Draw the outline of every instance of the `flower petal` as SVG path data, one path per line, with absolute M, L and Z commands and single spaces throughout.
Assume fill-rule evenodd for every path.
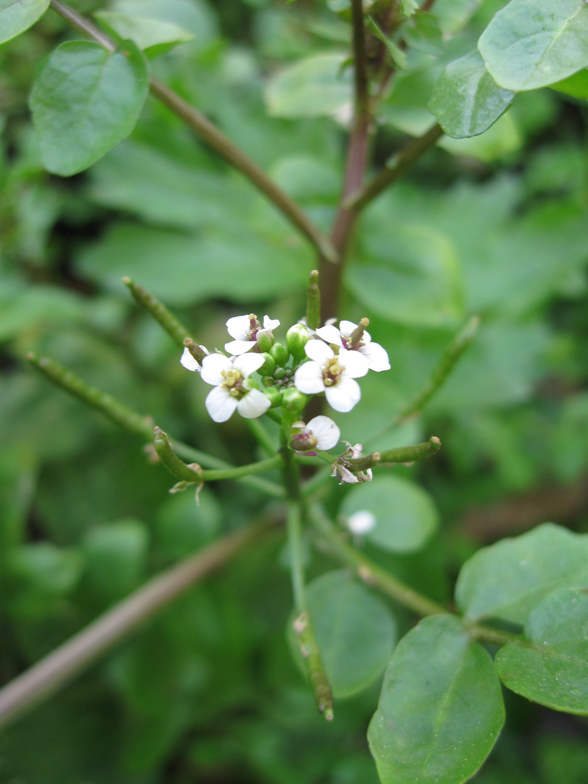
M 391 366 L 390 365 L 388 355 L 385 349 L 380 344 L 374 343 L 369 343 L 360 348 L 359 351 L 367 359 L 369 369 L 379 372 L 389 370 Z
M 217 386 L 223 383 L 223 379 L 222 372 L 231 369 L 232 363 L 228 357 L 220 354 L 212 354 L 204 358 L 202 365 L 201 377 L 206 383 Z
M 368 372 L 369 366 L 367 359 L 363 354 L 357 351 L 341 349 L 339 353 L 339 363 L 344 369 L 343 378 L 356 378 L 365 376 Z
M 197 360 L 192 356 L 187 347 L 183 351 L 180 361 L 183 367 L 190 371 L 200 372 L 201 367 Z
M 343 377 L 338 384 L 326 388 L 325 392 L 327 400 L 333 409 L 340 412 L 348 412 L 359 402 L 361 395 L 361 391 L 358 383 L 351 378 L 347 378 Z
M 251 326 L 250 319 L 250 315 L 231 317 L 226 323 L 227 329 L 232 338 L 238 340 L 249 340 Z
M 240 340 L 236 340 L 226 343 L 224 347 L 227 352 L 234 356 L 238 356 L 248 351 L 256 345 L 256 341 Z
M 266 412 L 271 407 L 271 402 L 268 397 L 259 390 L 255 389 L 251 389 L 237 404 L 237 409 L 240 415 L 249 419 L 257 418 Z
M 321 340 L 311 339 L 305 345 L 305 352 L 310 359 L 324 365 L 326 361 L 334 356 L 334 352 L 326 343 Z
M 270 319 L 268 315 L 265 315 L 263 321 L 263 326 L 264 330 L 268 330 L 270 331 L 277 328 L 280 324 L 280 320 L 274 319 L 275 320 Z
M 328 450 L 332 448 L 338 443 L 340 436 L 340 430 L 333 420 L 326 416 L 320 415 L 310 420 L 305 429 L 306 432 L 310 432 L 318 440 L 317 447 L 321 450 Z
M 341 320 L 339 326 L 340 331 L 343 336 L 348 337 L 352 334 L 352 332 L 356 329 L 358 325 L 352 322 L 345 320 Z
M 333 325 L 327 325 L 317 329 L 316 333 L 321 339 L 330 344 L 334 344 L 342 347 L 341 332 Z
M 265 361 L 261 354 L 257 353 L 253 354 L 249 353 L 250 354 L 244 354 L 234 359 L 234 366 L 241 374 L 245 378 L 246 378 L 261 367 Z
M 306 394 L 317 394 L 325 390 L 323 379 L 322 367 L 318 362 L 310 361 L 301 365 L 296 371 L 294 378 L 294 384 L 298 390 Z
M 209 393 L 205 401 L 206 408 L 213 421 L 220 423 L 228 420 L 231 416 L 237 407 L 237 400 L 229 394 L 228 390 L 222 387 L 217 386 Z

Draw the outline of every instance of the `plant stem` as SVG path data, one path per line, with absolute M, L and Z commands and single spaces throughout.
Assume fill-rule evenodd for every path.
M 321 300 L 319 282 L 319 274 L 317 270 L 314 270 L 310 273 L 307 291 L 306 324 L 309 329 L 314 330 L 320 326 L 321 308 Z
M 7 724 L 62 688 L 143 623 L 178 598 L 194 585 L 225 564 L 238 553 L 272 528 L 275 522 L 264 521 L 258 524 L 240 530 L 227 536 L 155 578 L 106 613 L 6 686 L 0 692 L 0 727 Z
M 383 452 L 374 452 L 366 456 L 345 461 L 345 466 L 354 473 L 366 470 L 375 466 L 388 464 L 409 463 L 430 457 L 440 450 L 441 444 L 440 440 L 434 435 L 427 441 L 415 446 L 391 449 Z
M 246 422 L 251 432 L 265 452 L 271 456 L 275 455 L 276 449 L 270 436 L 258 419 L 247 419 Z
M 154 447 L 161 462 L 175 478 L 183 482 L 202 484 L 204 472 L 201 467 L 189 467 L 174 453 L 166 433 L 156 426 L 154 433 Z
M 389 186 L 393 184 L 408 172 L 420 158 L 427 151 L 434 145 L 443 134 L 443 129 L 436 123 L 422 136 L 412 140 L 407 146 L 388 161 L 385 168 L 363 189 L 349 194 L 345 204 L 347 209 L 359 212 L 385 190 Z
M 315 248 L 322 256 L 332 262 L 336 261 L 337 255 L 331 243 L 298 205 L 268 177 L 266 173 L 221 131 L 203 115 L 187 103 L 177 94 L 153 76 L 150 81 L 150 92 L 188 125 L 202 139 L 229 164 L 244 174 Z M 90 38 L 110 51 L 114 51 L 116 47 L 112 40 L 86 19 L 71 8 L 58 0 L 51 0 L 51 7 L 76 30 Z
M 121 280 L 130 290 L 133 297 L 138 304 L 145 309 L 180 346 L 184 347 L 184 341 L 191 338 L 190 334 L 182 324 L 171 314 L 169 310 L 146 289 L 135 283 L 129 277 L 125 277 Z
M 272 470 L 278 467 L 282 464 L 282 459 L 279 454 L 265 460 L 238 467 L 230 468 L 222 470 L 204 470 L 203 477 L 205 481 L 211 481 L 235 479 Z M 280 497 L 284 496 L 283 490 Z

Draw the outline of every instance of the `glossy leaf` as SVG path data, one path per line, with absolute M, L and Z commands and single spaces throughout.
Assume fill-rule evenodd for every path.
M 501 87 L 517 92 L 536 89 L 554 84 L 588 65 L 588 7 L 583 0 L 523 0 L 512 0 L 505 8 L 498 12 L 479 40 L 478 47 L 490 73 Z
M 358 486 L 346 498 L 341 511 L 347 517 L 360 511 L 368 511 L 375 516 L 376 525 L 367 535 L 367 539 L 374 544 L 392 552 L 410 552 L 421 549 L 437 528 L 438 522 L 438 514 L 434 504 L 428 493 L 416 484 L 400 477 L 376 475 L 372 482 Z
M 265 96 L 269 113 L 274 116 L 287 118 L 327 116 L 335 114 L 349 106 L 352 96 L 352 72 L 343 68 L 345 56 L 336 54 L 326 54 L 311 57 L 300 61 L 278 72 L 268 83 Z
M 454 138 L 469 138 L 483 133 L 498 120 L 501 115 L 506 111 L 514 99 L 515 93 L 500 88 L 489 74 L 478 52 L 473 52 L 447 65 L 435 87 L 428 105 L 429 110 L 434 114 L 446 134 Z
M 112 53 L 94 43 L 74 41 L 60 45 L 45 62 L 34 85 L 30 100 L 34 124 L 39 140 L 44 165 L 51 172 L 65 176 L 73 175 L 89 167 L 113 147 L 129 135 L 136 123 L 148 91 L 148 71 L 142 55 L 133 42 L 127 41 Z
M 510 642 L 496 656 L 496 668 L 501 679 L 507 687 L 530 700 L 560 711 L 584 715 L 588 715 L 588 595 L 585 590 L 573 589 L 564 589 L 554 593 L 534 608 L 525 626 L 525 634 L 531 644 Z
M 173 23 L 164 21 L 108 11 L 98 11 L 94 15 L 108 32 L 119 40 L 131 40 L 152 59 L 169 51 L 179 44 L 187 42 L 193 39 L 194 35 Z
M 456 602 L 467 618 L 473 620 L 494 617 L 523 624 L 534 607 L 556 589 L 567 587 L 588 588 L 588 538 L 552 524 L 543 524 L 537 528 L 516 538 L 508 538 L 477 552 L 462 568 L 456 587 Z
M 349 696 L 368 686 L 384 669 L 390 660 L 396 639 L 395 623 L 387 607 L 380 599 L 358 583 L 345 570 L 325 574 L 308 585 L 307 592 L 308 607 L 323 661 L 334 696 L 339 697 Z
M 489 754 L 504 722 L 504 709 L 499 681 L 490 658 L 481 646 L 471 641 L 457 618 L 443 615 L 424 619 L 400 641 L 386 672 L 378 709 L 369 727 L 368 738 L 382 784 L 461 784 L 474 774 Z
M 45 13 L 49 6 L 49 0 L 0 0 L 0 43 L 3 43 L 19 35 L 30 27 Z

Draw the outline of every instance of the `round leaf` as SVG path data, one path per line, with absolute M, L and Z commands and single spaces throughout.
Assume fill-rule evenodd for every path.
M 309 613 L 323 662 L 334 696 L 339 698 L 349 696 L 368 686 L 383 670 L 389 662 L 395 642 L 396 634 L 395 623 L 388 609 L 382 601 L 356 582 L 344 571 L 326 573 L 308 585 L 307 600 Z M 297 646 L 293 642 L 293 646 L 299 656 Z
M 143 56 L 132 42 L 126 41 L 113 53 L 94 43 L 74 41 L 61 45 L 45 62 L 34 85 L 30 100 L 34 123 L 39 139 L 43 163 L 49 171 L 64 176 L 70 176 L 86 169 L 102 157 L 105 153 L 129 135 L 136 123 L 148 91 L 149 77 Z
M 489 547 L 483 548 L 464 564 L 458 579 L 456 589 L 456 602 L 469 620 L 476 620 L 492 617 L 500 618 L 517 623 L 524 623 L 533 607 L 556 589 L 566 587 L 588 587 L 588 542 L 585 536 L 575 534 L 552 524 L 544 524 L 528 533 L 515 538 L 504 539 Z
M 507 687 L 526 698 L 557 710 L 588 716 L 588 596 L 585 591 L 574 589 L 563 589 L 551 595 L 533 610 L 525 626 L 525 633 L 532 644 L 511 642 L 500 650 L 496 658 L 496 665 L 499 676 Z
M 484 133 L 508 109 L 516 94 L 500 88 L 489 74 L 478 52 L 473 52 L 447 65 L 435 87 L 428 108 L 437 118 L 445 133 L 454 138 L 468 138 Z
M 49 6 L 49 0 L 0 0 L 0 43 L 3 43 L 19 35 L 30 27 L 45 13 Z
M 425 619 L 406 635 L 398 645 L 386 673 L 378 708 L 369 727 L 368 738 L 382 784 L 461 784 L 474 774 L 489 754 L 504 722 L 504 709 L 499 681 L 490 658 L 481 646 L 471 641 L 457 618 L 448 616 L 433 616 Z
M 86 579 L 93 592 L 108 600 L 117 599 L 125 595 L 137 586 L 145 566 L 148 547 L 148 534 L 145 525 L 135 520 L 122 520 L 115 523 L 100 525 L 90 530 L 86 536 L 83 545 L 87 561 Z
M 282 70 L 271 79 L 266 90 L 266 104 L 271 115 L 285 118 L 325 116 L 333 114 L 349 105 L 352 97 L 352 76 L 349 69 L 343 70 L 344 55 L 329 54 L 310 57 Z
M 410 552 L 420 549 L 435 531 L 438 524 L 438 516 L 437 511 L 428 493 L 410 481 L 393 476 L 379 476 L 371 482 L 360 485 L 347 496 L 343 508 L 343 513 L 348 516 L 363 510 L 371 512 L 376 519 L 375 527 L 367 534 L 367 538 L 375 545 L 394 552 Z
M 506 7 L 497 13 L 479 40 L 478 47 L 490 73 L 500 87 L 517 92 L 545 87 L 564 79 L 588 65 L 588 7 L 584 0 L 512 0 Z

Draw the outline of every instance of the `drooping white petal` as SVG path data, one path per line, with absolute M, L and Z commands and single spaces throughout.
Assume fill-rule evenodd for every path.
M 374 343 L 369 343 L 360 348 L 359 351 L 363 356 L 365 356 L 368 362 L 369 369 L 379 372 L 389 370 L 391 366 L 390 365 L 388 355 L 385 349 L 380 344 Z
M 357 351 L 352 351 L 341 349 L 339 353 L 339 365 L 344 368 L 343 376 L 350 378 L 357 378 L 365 376 L 368 373 L 369 367 L 367 359 L 363 354 Z
M 342 345 L 341 334 L 339 330 L 333 325 L 326 325 L 316 330 L 316 334 L 323 340 L 330 344 L 334 344 L 340 346 Z
M 306 394 L 317 394 L 325 390 L 323 379 L 322 367 L 318 362 L 310 361 L 301 365 L 296 371 L 294 378 L 295 385 L 298 390 Z
M 250 318 L 249 314 L 230 318 L 226 321 L 227 330 L 232 337 L 237 340 L 248 340 L 251 327 Z
M 258 370 L 264 363 L 264 359 L 260 353 L 253 354 L 249 353 L 250 354 L 244 354 L 234 359 L 234 366 L 241 374 L 245 379 L 252 373 Z
M 305 345 L 305 352 L 309 358 L 323 365 L 326 361 L 334 356 L 334 352 L 326 343 L 321 340 L 311 339 Z
M 240 340 L 236 340 L 226 343 L 224 347 L 227 352 L 234 356 L 238 356 L 248 351 L 256 345 L 256 341 Z
M 218 385 L 209 393 L 205 401 L 206 408 L 213 421 L 220 423 L 228 420 L 231 416 L 237 407 L 237 400 L 229 394 L 228 390 Z
M 361 391 L 358 383 L 351 378 L 342 377 L 338 384 L 325 389 L 326 398 L 331 407 L 337 411 L 342 412 L 349 412 L 359 402 L 361 395 Z
M 192 356 L 187 347 L 183 351 L 180 361 L 183 367 L 190 371 L 200 372 L 201 367 L 197 360 Z
M 237 404 L 238 413 L 245 418 L 251 419 L 259 417 L 267 411 L 271 405 L 271 400 L 259 390 L 255 389 L 251 389 Z
M 276 319 L 270 319 L 268 315 L 265 315 L 263 321 L 263 326 L 264 330 L 270 331 L 277 328 L 280 324 L 280 321 Z
M 326 416 L 320 415 L 312 419 L 306 426 L 305 431 L 311 433 L 317 440 L 317 447 L 321 450 L 328 450 L 332 448 L 338 443 L 340 436 L 340 430 L 333 420 Z
M 212 354 L 204 358 L 202 365 L 201 377 L 206 383 L 217 386 L 223 383 L 223 379 L 222 372 L 230 370 L 232 366 L 231 360 L 223 355 L 217 354 Z
M 347 528 L 355 535 L 361 536 L 366 534 L 374 528 L 377 522 L 376 518 L 373 513 L 368 510 L 360 510 L 350 516 L 347 521 Z
M 343 466 L 339 464 L 335 464 L 331 476 L 338 476 L 341 480 L 340 484 L 347 483 L 358 483 L 359 479 L 350 471 Z

